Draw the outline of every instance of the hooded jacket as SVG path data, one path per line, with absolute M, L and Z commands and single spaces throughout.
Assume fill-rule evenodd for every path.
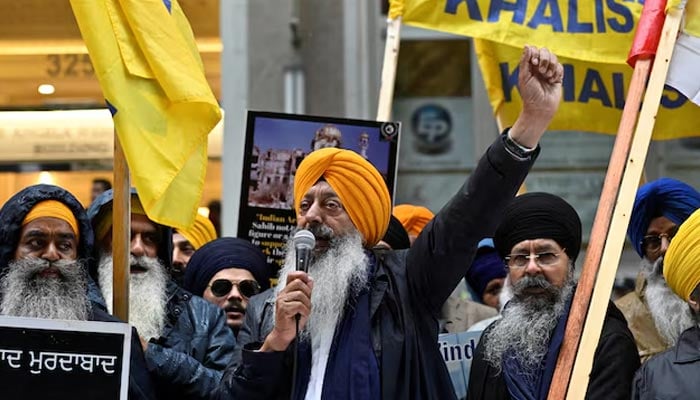
M 7 201 L 0 210 L 0 274 L 2 274 L 14 258 L 14 254 L 19 243 L 23 220 L 32 208 L 39 203 L 46 200 L 55 200 L 61 202 L 71 210 L 77 221 L 79 230 L 78 259 L 83 260 L 87 268 L 94 263 L 92 256 L 94 241 L 94 237 L 91 225 L 83 206 L 73 195 L 61 187 L 43 184 L 38 184 L 23 189 Z M 132 335 L 130 371 L 129 396 L 130 400 L 151 399 L 155 398 L 153 386 L 147 371 L 141 346 L 138 340 L 138 335 L 134 329 Z M 121 322 L 107 313 L 100 295 L 94 282 L 89 277 L 87 290 L 91 303 L 89 321 Z
M 145 353 L 147 368 L 156 383 L 156 389 L 159 398 L 176 399 L 206 399 L 210 398 L 233 354 L 235 339 L 231 330 L 226 324 L 226 318 L 223 311 L 209 302 L 186 291 L 171 281 L 167 285 L 166 319 L 163 334 L 159 339 L 151 339 Z M 94 228 L 102 217 L 112 207 L 113 191 L 109 190 L 100 195 L 90 206 L 87 213 Z M 158 247 L 158 257 L 165 267 L 170 265 L 172 256 L 172 228 L 157 224 L 161 235 Z M 97 262 L 90 273 L 97 277 Z M 99 249 L 92 253 L 98 260 Z M 131 194 L 136 196 L 136 191 L 132 188 Z

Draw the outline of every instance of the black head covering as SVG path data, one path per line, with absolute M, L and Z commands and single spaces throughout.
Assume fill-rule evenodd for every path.
M 561 198 L 555 195 L 547 193 L 528 193 L 515 198 L 505 210 L 503 219 L 494 236 L 494 243 L 499 254 L 502 258 L 509 254 L 514 245 L 524 240 L 543 239 L 551 239 L 557 242 L 565 251 L 571 260 L 575 261 L 580 251 L 582 232 L 581 222 L 577 213 L 571 205 Z
M 246 240 L 230 237 L 223 237 L 207 243 L 197 250 L 190 259 L 185 270 L 183 287 L 195 295 L 202 296 L 212 277 L 221 270 L 231 268 L 236 268 L 248 270 L 258 283 L 263 291 L 270 287 L 270 278 L 275 274 L 261 250 Z
M 410 240 L 408 234 L 405 229 L 401 223 L 395 216 L 391 215 L 388 229 L 382 240 L 391 246 L 391 249 L 396 250 L 408 249 L 410 246 Z

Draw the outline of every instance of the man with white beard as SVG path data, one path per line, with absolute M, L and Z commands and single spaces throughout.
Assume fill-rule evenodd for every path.
M 129 320 L 139 331 L 148 369 L 156 384 L 157 393 L 160 398 L 193 399 L 210 399 L 231 357 L 235 344 L 233 334 L 226 324 L 226 316 L 217 307 L 177 286 L 170 278 L 165 266 L 169 265 L 172 254 L 171 230 L 150 220 L 144 210 L 136 193 L 132 190 L 131 201 L 131 222 L 129 312 Z M 98 268 L 91 272 L 96 278 L 111 312 L 112 296 L 112 210 L 113 192 L 109 190 L 100 195 L 90 206 L 88 214 L 94 228 L 97 245 Z
M 513 295 L 502 311 L 502 317 L 485 330 L 477 347 L 472 363 L 467 397 L 471 400 L 528 399 L 546 399 L 561 345 L 574 291 L 574 264 L 581 247 L 581 222 L 575 210 L 560 197 L 546 193 L 529 193 L 515 198 L 505 211 L 494 237 L 495 247 L 508 268 L 507 288 L 503 297 Z M 629 399 L 632 378 L 639 365 L 634 340 L 620 311 L 610 302 L 594 359 L 586 399 Z
M 700 193 L 689 185 L 671 178 L 662 178 L 641 186 L 636 195 L 628 230 L 628 237 L 634 248 L 642 259 L 640 263 L 640 272 L 637 279 L 635 291 L 624 296 L 615 302 L 625 316 L 633 333 L 642 362 L 674 345 L 682 332 L 693 325 L 693 319 L 686 302 L 676 296 L 667 285 L 662 274 L 665 253 L 680 224 L 700 206 Z
M 455 394 L 444 362 L 436 344 L 441 306 L 466 273 L 480 239 L 493 234 L 503 210 L 516 193 L 538 153 L 538 142 L 555 113 L 560 100 L 563 67 L 549 51 L 528 46 L 523 51 L 519 71 L 519 88 L 524 101 L 523 111 L 514 125 L 493 143 L 479 162 L 468 181 L 424 229 L 409 250 L 372 250 L 385 234 L 391 216 L 391 200 L 383 177 L 372 164 L 353 151 L 328 148 L 311 152 L 299 165 L 294 178 L 294 207 L 297 217 L 297 227 L 312 230 L 316 243 L 308 272 L 296 271 L 293 247 L 288 245 L 286 262 L 280 276 L 279 287 L 250 300 L 244 325 L 238 336 L 237 354 L 221 382 L 222 398 L 241 399 L 455 399 Z M 302 332 L 297 339 L 297 326 Z
M 655 356 L 645 363 L 635 376 L 632 400 L 668 400 L 697 399 L 700 392 L 700 315 L 700 210 L 697 210 L 681 224 L 665 255 L 663 274 L 665 280 L 673 293 L 683 300 L 693 317 L 693 324 L 681 333 L 673 347 Z
M 50 319 L 115 322 L 120 322 L 94 301 L 99 295 L 87 272 L 89 259 L 92 252 L 94 240 L 92 228 L 82 205 L 71 193 L 57 186 L 40 184 L 28 187 L 17 193 L 4 204 L 0 212 L 0 315 Z M 155 399 L 151 381 L 145 365 L 144 356 L 138 340 L 138 335 L 134 329 L 132 335 L 129 383 L 129 399 Z

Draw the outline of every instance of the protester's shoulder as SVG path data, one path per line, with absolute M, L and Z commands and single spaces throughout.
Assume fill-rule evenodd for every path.
M 601 342 L 606 340 L 623 341 L 627 342 L 636 350 L 636 346 L 633 335 L 628 326 L 626 318 L 617 306 L 610 300 L 604 321 L 603 329 L 601 335 Z

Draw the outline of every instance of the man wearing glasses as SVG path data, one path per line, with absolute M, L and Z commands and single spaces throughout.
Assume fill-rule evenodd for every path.
M 267 262 L 265 255 L 256 247 L 246 240 L 229 237 L 223 237 L 207 243 L 195 252 L 189 262 L 184 277 L 184 288 L 194 294 L 202 297 L 225 311 L 228 325 L 236 336 L 243 324 L 246 311 L 250 297 L 270 288 L 270 281 L 273 271 Z
M 616 303 L 625 316 L 634 335 L 640 357 L 642 361 L 674 345 L 682 332 L 693 325 L 693 318 L 684 300 L 677 297 L 668 286 L 663 276 L 663 260 L 667 249 L 678 228 L 700 205 L 700 193 L 685 183 L 669 178 L 663 178 L 643 185 L 637 192 L 628 230 L 628 237 L 633 247 L 642 259 L 640 263 L 640 272 L 637 279 L 635 291 L 620 298 Z
M 503 219 L 494 236 L 495 247 L 507 266 L 508 272 L 502 296 L 511 297 L 502 312 L 502 317 L 484 331 L 472 362 L 467 398 L 471 400 L 524 399 L 546 399 L 561 345 L 575 287 L 574 264 L 580 250 L 582 229 L 580 220 L 575 210 L 564 200 L 554 195 L 545 193 L 530 193 L 518 197 L 506 208 Z M 620 311 L 610 302 L 595 356 L 586 399 L 629 399 L 631 382 L 639 363 L 633 337 Z

